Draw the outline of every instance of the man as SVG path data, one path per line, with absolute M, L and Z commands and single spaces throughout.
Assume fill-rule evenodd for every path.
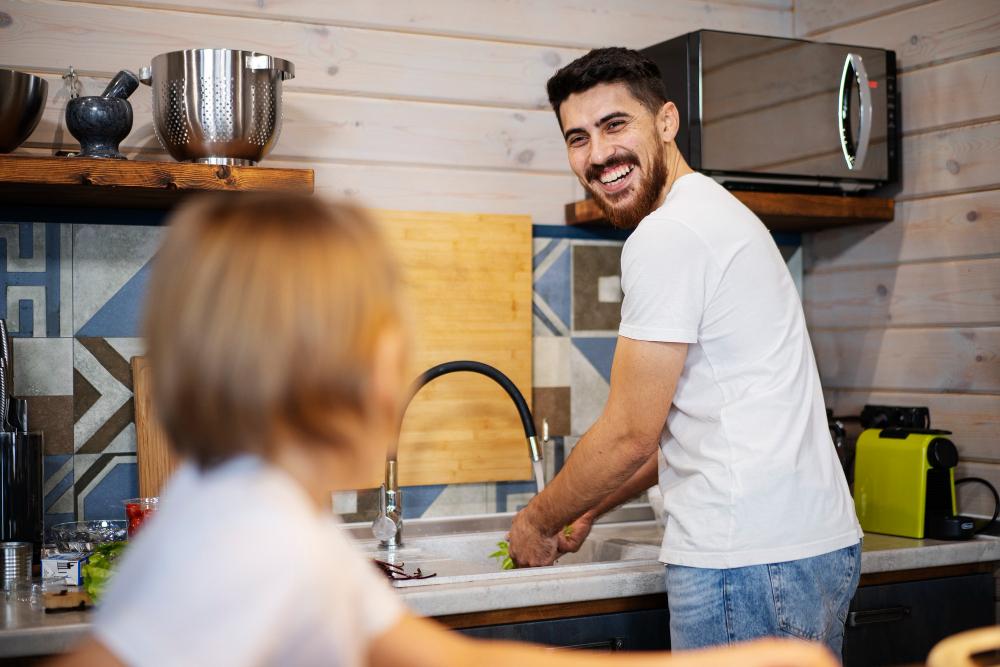
M 592 51 L 553 75 L 547 91 L 563 132 L 571 168 L 615 226 L 635 229 L 622 250 L 622 319 L 612 368 L 610 394 L 601 416 L 578 443 L 559 476 L 516 516 L 510 532 L 511 554 L 519 565 L 547 565 L 564 552 L 577 550 L 598 516 L 659 482 L 664 504 L 665 534 L 660 558 L 665 564 L 672 648 L 679 650 L 787 634 L 820 641 L 840 655 L 845 617 L 859 578 L 861 529 L 827 428 L 824 401 L 798 295 L 776 245 L 758 218 L 716 182 L 690 169 L 674 142 L 680 120 L 675 105 L 667 100 L 657 66 L 632 50 L 612 48 Z M 561 533 L 567 523 L 573 526 L 568 538 Z

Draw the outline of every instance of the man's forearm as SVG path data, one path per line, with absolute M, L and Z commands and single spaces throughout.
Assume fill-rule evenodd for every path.
M 527 532 L 551 539 L 565 526 L 621 491 L 644 465 L 652 466 L 647 474 L 656 469 L 649 460 L 656 453 L 669 412 L 677 382 L 683 370 L 687 351 L 687 344 L 638 341 L 619 336 L 612 366 L 609 396 L 600 417 L 581 439 L 563 468 L 546 489 L 532 500 L 512 526 L 512 537 L 518 535 L 528 543 Z M 544 549 L 535 549 L 525 560 L 533 563 Z
M 604 508 L 599 514 L 616 506 L 609 503 L 620 497 L 619 505 L 655 482 L 657 473 L 656 454 L 657 442 L 637 442 L 619 441 L 608 437 L 605 425 L 599 421 L 583 437 L 561 471 L 547 488 L 530 503 L 527 509 L 532 515 L 533 522 L 546 533 L 553 535 L 586 512 Z M 648 478 L 651 482 L 644 487 L 638 488 Z
M 624 484 L 607 496 L 594 507 L 584 513 L 594 520 L 645 491 L 658 482 L 658 457 L 655 451 Z

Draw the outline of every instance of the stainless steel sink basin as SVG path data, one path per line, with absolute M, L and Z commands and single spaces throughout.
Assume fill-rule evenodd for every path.
M 424 535 L 408 537 L 403 547 L 392 550 L 380 549 L 374 540 L 360 540 L 360 545 L 368 557 L 402 565 L 408 573 L 420 568 L 424 574 L 437 573 L 435 577 L 428 579 L 395 581 L 394 586 L 401 587 L 435 585 L 515 577 L 546 576 L 556 573 L 569 574 L 568 570 L 602 570 L 626 566 L 639 561 L 649 562 L 657 559 L 663 530 L 655 521 L 632 521 L 620 523 L 598 524 L 578 553 L 564 555 L 552 567 L 528 568 L 502 571 L 498 562 L 488 556 L 497 550 L 497 543 L 505 538 L 507 530 L 471 530 L 467 532 L 456 531 L 438 535 Z M 474 523 L 470 522 L 467 528 L 474 528 Z

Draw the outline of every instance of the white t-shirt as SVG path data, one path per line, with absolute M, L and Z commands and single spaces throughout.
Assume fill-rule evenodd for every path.
M 125 553 L 122 563 L 98 609 L 94 627 L 97 638 L 121 660 L 132 665 L 326 665 L 356 667 L 364 664 L 369 642 L 399 621 L 404 606 L 386 581 L 343 534 L 334 515 L 319 514 L 300 487 L 282 471 L 253 457 L 240 457 L 206 473 L 185 465 L 174 475 L 161 499 L 161 510 L 149 520 Z
M 728 568 L 801 559 L 857 544 L 862 534 L 846 482 L 829 433 L 822 391 L 800 301 L 788 269 L 768 231 L 751 211 L 712 179 L 694 172 L 675 181 L 663 205 L 644 219 L 625 244 L 621 258 L 623 299 L 620 335 L 636 340 L 689 343 L 688 353 L 661 441 L 660 487 L 664 502 L 665 534 L 660 558 L 664 563 L 709 568 Z

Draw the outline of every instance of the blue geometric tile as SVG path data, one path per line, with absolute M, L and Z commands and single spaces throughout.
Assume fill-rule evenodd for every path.
M 534 239 L 533 246 L 533 255 L 532 262 L 533 270 L 537 270 L 539 266 L 559 245 L 558 241 L 553 239 Z
M 33 223 L 0 224 L 0 318 L 7 319 L 11 335 L 17 337 L 60 337 L 60 310 L 62 298 L 62 280 L 63 260 L 61 227 L 57 224 Z
M 445 489 L 447 485 L 440 484 L 436 485 L 417 486 L 403 487 L 403 513 L 404 519 L 421 517 Z
M 43 471 L 43 492 L 44 522 L 46 530 L 55 524 L 74 520 L 75 516 L 73 497 L 73 491 L 74 469 L 71 455 L 44 456 Z
M 132 377 L 129 361 L 137 347 L 138 339 L 115 339 L 95 337 L 74 338 L 74 450 L 77 454 L 120 453 L 135 452 L 134 408 L 132 396 Z
M 64 523 L 76 521 L 75 513 L 48 513 L 44 515 L 43 528 L 46 535 L 48 535 L 52 527 L 61 523 Z
M 535 304 L 541 307 L 548 320 L 559 319 L 554 323 L 564 331 L 568 330 L 571 313 L 571 265 L 567 241 L 555 241 L 556 247 L 540 264 L 535 273 L 534 284 Z
M 537 303 L 532 303 L 532 309 L 533 317 L 544 330 L 539 331 L 537 328 L 533 331 L 535 336 L 565 336 L 568 332 L 568 328 L 557 324 L 559 318 L 551 317 L 545 311 L 542 306 Z
M 77 332 L 77 336 L 84 337 L 132 338 L 140 336 L 142 314 L 151 270 L 151 261 L 147 263 L 121 287 Z
M 570 370 L 570 436 L 581 436 L 588 431 L 599 418 L 604 410 L 610 391 L 609 381 L 576 345 L 571 345 Z
M 105 519 L 123 519 L 125 515 L 122 500 L 138 496 L 138 484 L 135 454 L 76 454 L 74 458 L 75 479 L 74 483 L 77 514 L 79 520 Z
M 620 262 L 622 245 L 614 243 L 602 243 L 574 242 L 572 250 L 573 275 L 572 280 L 572 328 L 575 333 L 586 335 L 590 332 L 602 331 L 613 332 L 618 329 L 621 316 Z
M 534 495 L 537 490 L 536 483 L 533 481 L 522 481 L 500 482 L 496 482 L 496 512 L 500 513 L 505 512 L 520 511 Z
M 601 375 L 606 381 L 610 383 L 611 368 L 617 341 L 617 337 L 572 337 L 572 343 L 580 351 L 587 360 Z
M 164 230 L 156 227 L 81 224 L 73 227 L 73 257 L 72 261 L 73 293 L 73 335 L 100 337 L 133 337 L 138 335 L 140 316 L 150 262 L 159 248 Z

